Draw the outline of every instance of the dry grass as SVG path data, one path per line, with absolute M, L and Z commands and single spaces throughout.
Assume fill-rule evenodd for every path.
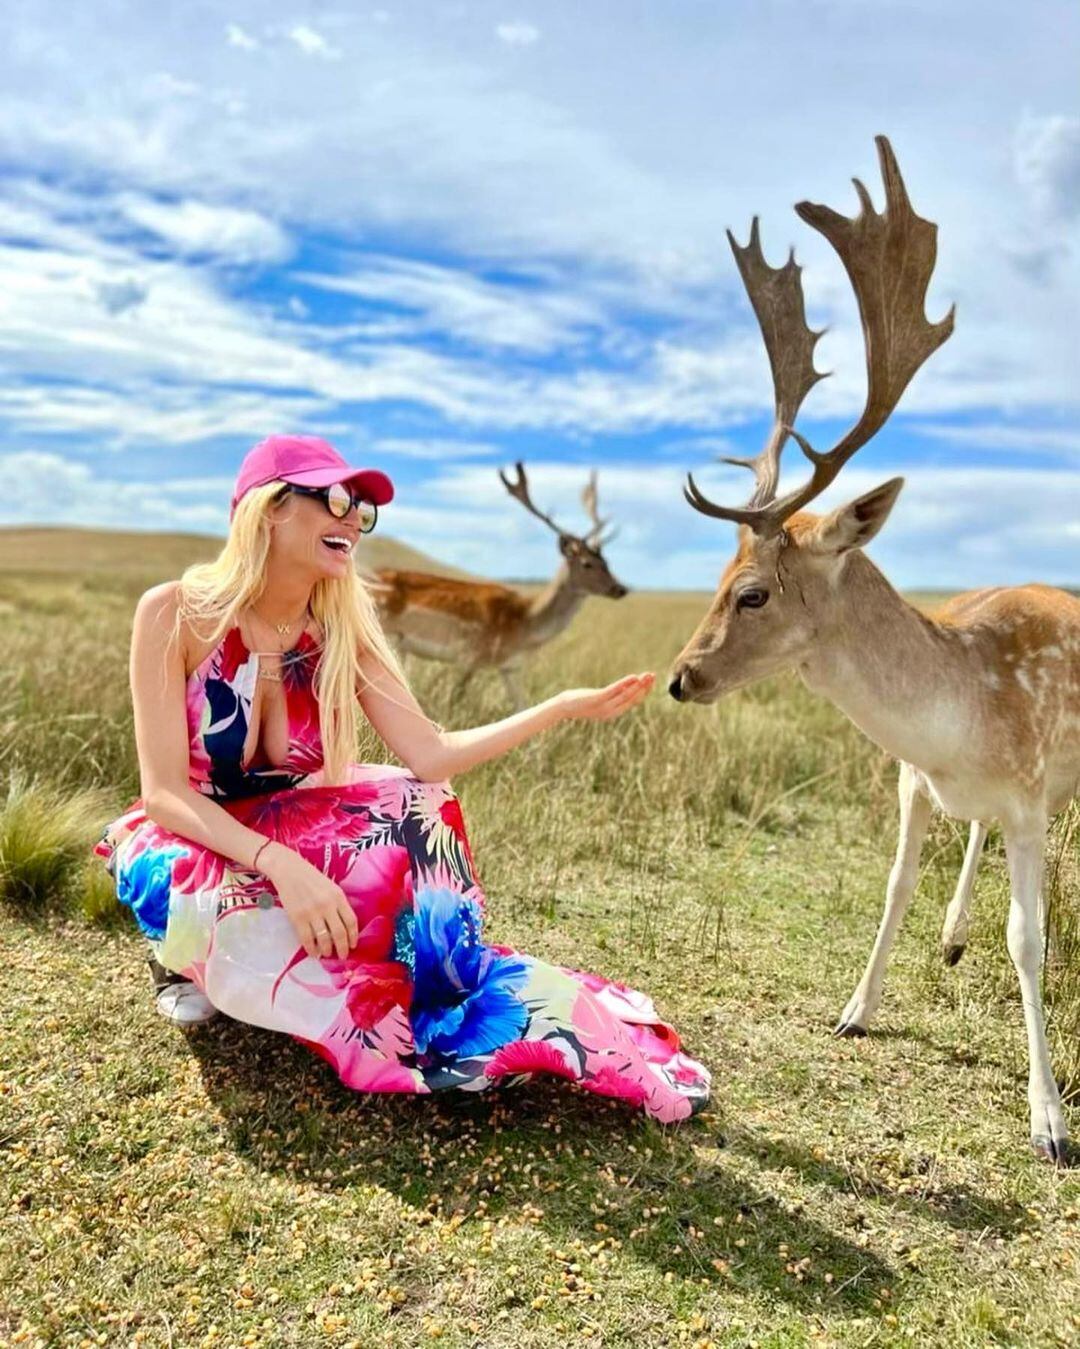
M 660 694 L 614 726 L 564 728 L 459 782 L 489 906 L 491 937 L 646 986 L 716 1075 L 715 1108 L 680 1130 L 666 1132 L 618 1107 L 553 1084 L 474 1099 L 364 1099 L 341 1088 L 325 1065 L 290 1040 L 224 1020 L 186 1036 L 155 1016 L 131 922 L 90 922 L 114 912 L 105 887 L 78 874 L 73 849 L 53 890 L 75 898 L 30 921 L 25 905 L 0 905 L 0 1204 L 0 1342 L 49 1345 L 466 1345 L 497 1349 L 583 1344 L 655 1349 L 676 1345 L 1071 1344 L 1080 1332 L 1076 1233 L 1080 1185 L 1026 1155 L 1025 1049 L 1015 981 L 1003 946 L 1006 882 L 999 841 L 992 838 L 980 880 L 969 953 L 955 971 L 939 965 L 938 930 L 964 848 L 955 825 L 936 823 L 917 901 L 898 945 L 876 1036 L 859 1043 L 827 1035 L 868 954 L 893 847 L 895 771 L 830 708 L 785 679 L 705 709 L 682 709 Z M 133 582 L 101 571 L 92 586 L 67 576 L 4 575 L 7 651 L 0 677 L 0 776 L 53 804 L 29 815 L 53 818 L 75 792 L 104 793 L 102 820 L 136 790 L 124 661 Z M 596 601 L 529 672 L 534 695 L 651 665 L 662 671 L 701 611 L 701 597 L 635 595 L 617 605 Z M 1051 1023 L 1059 1065 L 1076 1080 L 1078 887 L 1075 813 L 1058 824 L 1052 892 Z M 461 725 L 502 712 L 500 681 L 477 682 L 466 705 L 449 708 L 444 671 L 416 666 L 416 687 L 436 718 Z

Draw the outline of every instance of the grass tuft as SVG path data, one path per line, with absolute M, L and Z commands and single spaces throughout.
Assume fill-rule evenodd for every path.
M 46 782 L 30 780 L 18 772 L 8 782 L 7 794 L 0 809 L 0 901 L 26 911 L 37 911 L 69 898 L 75 877 L 85 867 L 86 856 L 106 817 L 106 797 L 99 788 L 66 792 Z

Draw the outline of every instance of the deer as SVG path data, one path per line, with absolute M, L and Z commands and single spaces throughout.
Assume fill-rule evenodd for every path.
M 1045 850 L 1048 824 L 1080 789 L 1080 599 L 1043 584 L 987 588 L 956 595 L 934 613 L 924 613 L 901 597 L 863 550 L 887 521 L 904 481 L 898 476 L 824 515 L 804 510 L 835 480 L 845 464 L 885 425 L 913 376 L 954 331 L 955 307 L 934 323 L 925 314 L 926 294 L 936 260 L 937 225 L 914 214 L 890 141 L 875 138 L 886 203 L 880 214 L 858 178 L 859 213 L 851 219 L 824 205 L 801 201 L 794 209 L 838 254 L 856 295 L 865 347 L 866 395 L 862 413 L 829 451 L 818 450 L 793 426 L 804 398 L 824 375 L 814 368 L 817 333 L 807 326 L 801 276 L 793 251 L 779 269 L 766 263 L 756 217 L 744 247 L 727 235 L 766 348 L 773 381 L 774 422 L 760 454 L 728 461 L 752 469 L 756 486 L 746 506 L 732 507 L 709 500 L 689 472 L 683 494 L 695 511 L 738 526 L 737 547 L 709 607 L 672 666 L 668 691 L 678 702 L 704 703 L 781 671 L 795 669 L 809 688 L 827 698 L 898 763 L 899 838 L 887 885 L 884 910 L 868 964 L 835 1028 L 836 1036 L 865 1036 L 881 1003 L 887 958 L 916 887 L 921 849 L 935 809 L 971 825 L 963 867 L 943 933 L 945 959 L 955 963 L 967 939 L 968 904 L 988 826 L 999 824 L 1011 883 L 1005 941 L 1019 982 L 1027 1040 L 1030 1143 L 1037 1157 L 1061 1166 L 1068 1160 L 1069 1137 L 1047 1043 L 1040 984 L 1043 951 Z M 811 466 L 803 484 L 778 495 L 781 453 L 793 439 Z
M 592 526 L 582 537 L 562 528 L 532 501 L 525 466 L 518 460 L 513 478 L 500 468 L 499 476 L 509 495 L 556 534 L 562 560 L 552 580 L 534 596 L 500 583 L 448 578 L 410 570 L 378 569 L 371 584 L 383 629 L 402 652 L 464 666 L 454 694 L 462 693 L 477 670 L 486 667 L 498 669 L 510 701 L 517 711 L 526 706 L 519 675 L 522 658 L 566 629 L 589 594 L 618 599 L 626 595 L 629 588 L 616 579 L 602 553 L 615 534 L 599 515 L 597 472 L 593 471 L 580 497 Z

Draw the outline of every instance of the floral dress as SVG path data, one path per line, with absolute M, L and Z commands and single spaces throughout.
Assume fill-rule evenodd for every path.
M 149 819 L 139 801 L 106 828 L 97 849 L 161 964 L 192 979 L 216 1007 L 235 1019 L 290 1034 L 328 1061 L 345 1084 L 358 1090 L 425 1093 L 453 1086 L 472 1091 L 545 1073 L 577 1082 L 590 1091 L 627 1100 L 663 1122 L 683 1120 L 706 1103 L 709 1073 L 680 1049 L 679 1038 L 643 993 L 597 976 L 557 967 L 482 938 L 483 898 L 457 798 L 447 782 L 426 782 L 391 766 L 353 764 L 344 784 L 325 784 L 314 677 L 320 648 L 308 632 L 282 660 L 290 749 L 283 765 L 242 764 L 260 660 L 234 628 L 190 676 L 186 692 L 191 784 L 251 828 L 295 850 L 339 885 L 358 918 L 359 938 L 345 959 L 307 956 L 267 876 L 171 832 Z

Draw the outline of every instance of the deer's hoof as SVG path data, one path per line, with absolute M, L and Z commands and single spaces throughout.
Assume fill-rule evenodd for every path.
M 966 944 L 954 944 L 943 947 L 943 958 L 946 965 L 952 967 L 956 965 L 963 955 L 966 949 Z
M 854 1022 L 848 1022 L 842 1021 L 834 1028 L 833 1035 L 838 1038 L 867 1038 L 868 1032 L 865 1028 Z
M 1032 1135 L 1031 1142 L 1032 1150 L 1037 1158 L 1059 1168 L 1071 1167 L 1075 1160 L 1075 1154 L 1067 1138 L 1056 1138 L 1048 1134 Z

